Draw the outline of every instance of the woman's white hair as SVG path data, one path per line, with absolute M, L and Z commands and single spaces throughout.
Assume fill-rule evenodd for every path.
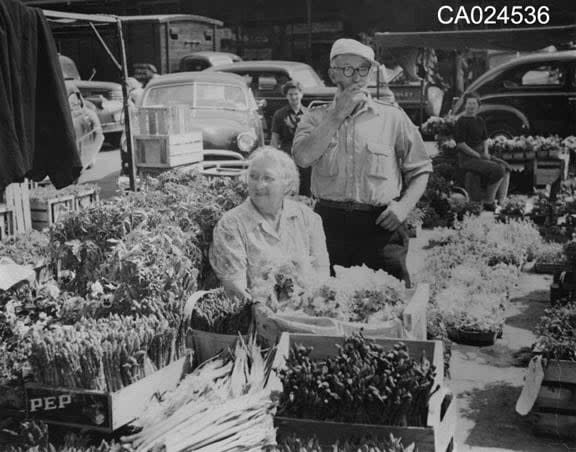
M 250 171 L 254 162 L 262 160 L 267 160 L 271 161 L 281 169 L 281 176 L 286 182 L 288 189 L 288 194 L 297 194 L 299 190 L 299 186 L 300 180 L 298 168 L 290 155 L 283 151 L 277 149 L 271 146 L 262 146 L 254 151 L 248 158 L 249 163 L 247 173 L 247 175 Z

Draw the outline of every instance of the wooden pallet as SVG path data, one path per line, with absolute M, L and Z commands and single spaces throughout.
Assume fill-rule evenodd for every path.
M 43 230 L 50 227 L 61 218 L 69 212 L 75 211 L 75 197 L 72 195 L 67 195 L 55 198 L 47 199 L 30 198 L 30 203 L 32 227 L 37 230 Z
M 566 361 L 550 361 L 544 373 L 544 379 L 534 406 L 530 414 L 535 430 L 539 434 L 569 439 L 576 439 L 576 362 Z
M 99 195 L 97 189 L 91 188 L 93 189 L 81 190 L 75 194 L 74 205 L 74 210 L 77 211 L 87 208 L 99 202 Z
M 278 429 L 278 441 L 295 433 L 304 436 L 316 436 L 323 446 L 329 446 L 338 440 L 343 441 L 364 436 L 388 438 L 390 434 L 402 439 L 405 445 L 415 444 L 418 452 L 449 452 L 454 450 L 454 437 L 456 429 L 457 412 L 456 399 L 443 384 L 444 375 L 443 346 L 441 341 L 415 341 L 403 340 L 412 356 L 420 356 L 424 351 L 436 368 L 436 382 L 442 389 L 434 394 L 429 403 L 428 421 L 426 427 L 409 427 L 354 424 L 276 417 L 275 422 Z M 342 344 L 344 339 L 340 337 L 320 336 L 284 333 L 280 340 L 275 364 L 277 368 L 283 368 L 291 346 L 295 344 L 314 347 L 310 358 L 322 359 L 337 354 L 336 344 Z M 392 339 L 376 339 L 375 341 L 386 348 L 390 348 L 399 341 Z
M 9 208 L 6 204 L 0 204 L 0 241 L 7 237 L 13 236 L 15 233 L 15 227 L 14 214 L 13 210 Z
M 30 418 L 52 424 L 80 428 L 88 430 L 110 433 L 131 422 L 141 415 L 150 401 L 154 398 L 176 388 L 182 377 L 190 371 L 191 363 L 189 357 L 184 357 L 149 376 L 113 393 L 90 390 L 52 387 L 30 383 L 25 385 L 26 399 L 26 411 Z

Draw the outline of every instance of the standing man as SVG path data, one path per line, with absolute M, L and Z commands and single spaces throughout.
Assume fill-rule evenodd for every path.
M 288 105 L 277 110 L 273 116 L 271 129 L 272 133 L 271 138 L 271 146 L 278 148 L 291 155 L 292 144 L 297 126 L 302 116 L 307 110 L 302 104 L 302 86 L 299 82 L 290 80 L 282 86 L 282 92 L 288 101 Z M 310 177 L 311 169 L 299 167 L 300 177 L 299 195 L 310 196 Z
M 432 166 L 419 131 L 402 109 L 392 104 L 372 99 L 366 91 L 367 78 L 375 64 L 373 50 L 357 41 L 349 39 L 338 39 L 331 48 L 329 76 L 339 89 L 332 104 L 312 109 L 302 117 L 294 138 L 293 153 L 298 166 L 312 167 L 311 192 L 318 200 L 315 210 L 323 219 L 331 265 L 352 266 L 365 264 L 372 269 L 382 269 L 411 285 L 406 263 L 409 239 L 403 223 L 424 192 Z

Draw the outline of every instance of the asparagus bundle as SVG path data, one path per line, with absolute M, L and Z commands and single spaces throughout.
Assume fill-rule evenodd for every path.
M 33 332 L 30 359 L 31 368 L 37 382 L 48 385 L 90 389 L 112 392 L 143 378 L 179 358 L 184 352 L 175 348 L 177 330 L 169 325 L 166 320 L 160 320 L 155 317 L 122 317 L 114 315 L 103 319 L 83 319 L 73 326 L 64 326 L 56 325 L 45 331 Z
M 188 451 L 219 452 L 260 449 L 267 446 L 275 445 L 275 431 L 273 425 L 273 414 L 276 406 L 271 397 L 271 390 L 268 380 L 271 364 L 271 353 L 266 362 L 262 357 L 260 349 L 252 339 L 247 346 L 241 339 L 234 352 L 233 361 L 225 357 L 221 357 L 207 363 L 185 378 L 177 389 L 166 397 L 162 404 L 146 412 L 137 422 L 143 427 L 142 431 L 123 440 L 140 452 L 163 450 L 167 452 Z
M 218 288 L 209 291 L 200 298 L 195 305 L 187 322 L 190 328 L 202 331 L 221 334 L 248 334 L 252 319 L 252 307 L 251 303 L 241 299 L 228 297 L 222 288 Z

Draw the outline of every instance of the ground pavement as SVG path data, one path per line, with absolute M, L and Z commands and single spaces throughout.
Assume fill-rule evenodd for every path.
M 512 295 L 511 305 L 507 313 L 507 318 L 502 337 L 494 346 L 481 348 L 454 344 L 450 368 L 451 376 L 448 385 L 456 395 L 459 411 L 456 438 L 457 452 L 502 452 L 507 451 L 530 452 L 557 452 L 576 451 L 576 442 L 564 442 L 554 438 L 543 438 L 535 435 L 527 418 L 519 415 L 515 412 L 515 405 L 523 385 L 525 367 L 518 367 L 519 362 L 513 355 L 523 347 L 529 347 L 535 340 L 534 330 L 538 320 L 548 306 L 548 290 L 552 276 L 523 273 L 519 286 Z M 425 265 L 424 258 L 427 251 L 423 248 L 428 242 L 431 231 L 424 230 L 419 238 L 411 240 L 408 263 L 411 274 L 418 280 L 418 271 Z

